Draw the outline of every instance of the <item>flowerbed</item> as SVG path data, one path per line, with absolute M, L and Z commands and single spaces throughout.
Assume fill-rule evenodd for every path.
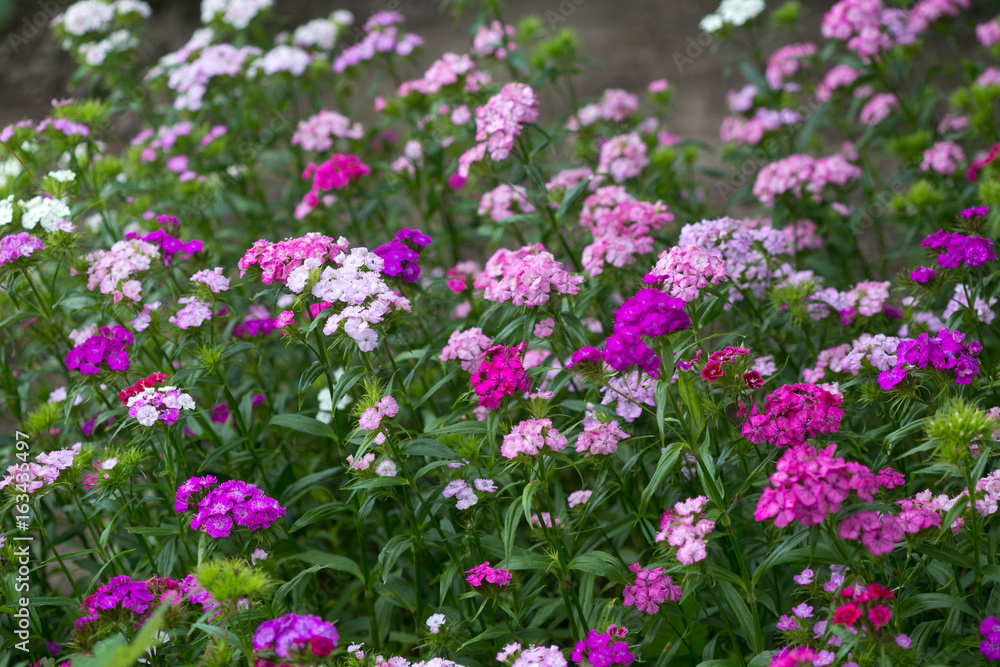
M 878 0 L 841 0 L 822 17 L 822 43 L 798 41 L 799 5 L 726 0 L 701 25 L 719 43 L 751 41 L 737 68 L 747 85 L 728 94 L 722 169 L 704 167 L 703 146 L 669 132 L 670 84 L 654 80 L 642 96 L 618 88 L 580 104 L 572 84 L 584 66 L 575 35 L 536 18 L 506 24 L 499 2 L 453 4 L 474 16 L 469 52 L 421 60 L 422 41 L 393 10 L 357 19 L 344 11 L 277 33 L 268 0 L 204 0 L 200 28 L 183 48 L 150 64 L 141 50 L 151 11 L 141 0 L 84 0 L 52 22 L 96 98 L 54 101 L 50 116 L 0 130 L 0 259 L 4 416 L 0 561 L 4 665 L 351 665 L 403 667 L 673 664 L 755 667 L 982 664 L 1000 659 L 1000 469 L 992 462 L 1000 435 L 997 237 L 1000 183 L 995 115 L 1000 94 L 1000 24 L 959 0 L 923 0 L 904 10 Z M 112 118 L 126 108 L 143 122 L 135 137 L 111 134 Z M 966 43 L 951 61 L 924 55 Z

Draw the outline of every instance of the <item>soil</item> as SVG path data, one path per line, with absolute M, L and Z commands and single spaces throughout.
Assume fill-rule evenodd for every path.
M 698 29 L 698 21 L 716 6 L 713 0 L 508 0 L 504 2 L 505 20 L 512 23 L 532 13 L 541 17 L 547 31 L 570 27 L 580 35 L 583 55 L 595 62 L 577 82 L 580 99 L 599 96 L 603 90 L 612 86 L 640 93 L 652 79 L 667 78 L 676 91 L 670 131 L 681 136 L 718 144 L 718 128 L 725 113 L 724 92 L 743 83 L 739 73 L 725 81 L 736 51 L 729 45 L 722 45 Z M 35 0 L 17 2 L 0 41 L 0 126 L 24 118 L 39 118 L 48 113 L 50 100 L 87 92 L 69 88 L 74 67 L 68 56 L 59 49 L 47 27 L 40 27 L 69 4 L 71 0 Z M 453 16 L 435 0 L 277 0 L 274 13 L 289 28 L 337 9 L 349 9 L 360 22 L 376 10 L 397 9 L 407 15 L 407 29 L 425 37 L 426 62 L 446 51 L 468 51 L 470 11 L 457 26 Z M 153 33 L 146 49 L 154 57 L 181 47 L 199 25 L 199 1 L 177 0 L 154 3 Z M 805 0 L 806 22 L 815 32 L 829 1 Z

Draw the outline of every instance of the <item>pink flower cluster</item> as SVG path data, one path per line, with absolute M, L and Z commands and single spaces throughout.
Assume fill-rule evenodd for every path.
M 560 451 L 567 445 L 567 439 L 554 428 L 550 419 L 529 419 L 520 422 L 511 428 L 511 432 L 503 437 L 501 448 L 501 453 L 505 458 L 514 459 L 521 455 L 532 456 L 540 454 L 544 446 L 553 451 Z
M 362 138 L 364 130 L 361 124 L 356 122 L 352 124 L 347 117 L 334 111 L 323 110 L 305 120 L 299 122 L 291 139 L 291 144 L 300 146 L 304 150 L 308 151 L 323 152 L 330 150 L 333 146 L 334 138 L 340 138 L 358 140 Z
M 61 471 L 72 467 L 75 457 L 80 453 L 81 443 L 77 443 L 68 449 L 39 453 L 35 458 L 35 462 L 29 463 L 19 463 L 8 467 L 6 476 L 0 479 L 0 490 L 12 484 L 18 493 L 30 494 L 56 482 Z
M 377 431 L 380 427 L 382 418 L 393 419 L 398 413 L 399 409 L 397 401 L 392 396 L 384 396 L 372 407 L 365 409 L 359 419 L 359 426 L 362 430 L 371 431 Z M 384 435 L 381 440 L 384 442 Z M 376 442 L 376 444 L 381 444 L 381 442 Z
M 647 285 L 656 286 L 666 294 L 690 303 L 698 298 L 699 291 L 711 285 L 717 285 L 728 279 L 725 263 L 720 257 L 696 246 L 675 246 L 660 254 L 656 263 L 648 274 L 644 275 L 643 282 Z
M 179 487 L 175 501 L 175 509 L 180 513 L 188 512 L 191 497 L 204 491 L 209 490 L 197 503 L 197 510 L 189 525 L 192 529 L 204 532 L 214 539 L 224 538 L 230 535 L 234 525 L 248 528 L 252 531 L 270 528 L 276 521 L 285 515 L 285 508 L 281 507 L 275 499 L 265 496 L 263 491 L 255 485 L 236 480 L 227 481 L 214 488 L 216 481 L 213 476 L 191 478 Z
M 810 67 L 809 59 L 816 53 L 816 45 L 810 42 L 806 43 L 788 45 L 777 49 L 768 59 L 765 75 L 766 81 L 772 90 L 787 90 L 794 91 L 800 88 L 797 84 L 786 84 L 785 79 L 795 75 L 801 67 Z
M 332 70 L 338 74 L 361 63 L 374 59 L 377 54 L 409 56 L 415 48 L 423 44 L 423 39 L 412 33 L 401 34 L 396 26 L 404 22 L 404 17 L 397 12 L 383 11 L 371 16 L 363 26 L 365 34 L 361 40 L 343 50 L 332 63 Z
M 977 38 L 981 45 L 988 49 L 1000 41 L 1000 21 L 995 18 L 987 22 L 976 26 L 976 32 Z
M 506 347 L 502 345 L 492 346 L 482 354 L 480 366 L 470 379 L 470 384 L 478 397 L 478 406 L 493 410 L 499 408 L 502 398 L 513 395 L 516 391 L 525 392 L 530 388 L 530 380 L 523 366 L 523 354 L 528 344 L 522 343 L 515 347 Z
M 738 220 L 727 217 L 715 220 L 707 220 L 683 226 L 677 243 L 678 247 L 694 246 L 723 260 L 726 272 L 735 285 L 730 292 L 730 301 L 742 300 L 743 296 L 739 290 L 749 291 L 754 297 L 763 298 L 775 280 L 791 272 L 791 267 L 783 264 L 778 257 L 788 252 L 787 238 L 783 231 L 748 220 Z
M 332 260 L 347 250 L 349 246 L 347 240 L 343 237 L 336 241 L 317 232 L 311 232 L 301 237 L 288 239 L 275 243 L 258 239 L 239 261 L 240 277 L 244 277 L 249 269 L 256 265 L 261 272 L 261 281 L 268 286 L 276 280 L 284 284 L 294 270 L 302 266 L 304 261 L 310 259 L 323 261 Z
M 204 322 L 212 319 L 212 311 L 209 303 L 192 296 L 179 298 L 177 302 L 184 306 L 175 315 L 170 317 L 168 321 L 183 330 L 200 327 Z
M 637 177 L 650 162 L 647 156 L 647 147 L 637 132 L 612 137 L 601 146 L 597 174 L 602 175 L 608 175 L 617 183 L 621 183 L 631 178 Z
M 789 448 L 776 465 L 776 471 L 769 479 L 771 486 L 765 489 L 757 505 L 754 516 L 757 521 L 773 520 L 776 527 L 784 527 L 796 520 L 806 527 L 820 524 L 828 514 L 836 513 L 852 491 L 863 501 L 871 502 L 879 487 L 874 474 L 864 465 L 834 457 L 835 444 L 823 449 L 798 445 Z
M 195 404 L 191 396 L 172 386 L 148 387 L 130 395 L 124 401 L 128 409 L 128 416 L 136 420 L 142 425 L 148 427 L 159 421 L 166 426 L 170 426 L 176 422 L 180 415 L 181 410 L 195 410 Z
M 550 300 L 552 292 L 567 295 L 577 295 L 585 277 L 570 274 L 541 243 L 513 251 L 501 248 L 488 260 L 482 273 L 475 280 L 473 287 L 484 290 L 484 299 L 499 303 L 511 302 L 515 306 L 535 307 L 546 304 Z
M 305 195 L 295 211 L 296 219 L 301 220 L 319 205 L 322 191 L 341 190 L 348 186 L 350 182 L 359 180 L 363 176 L 371 173 L 370 168 L 353 155 L 334 154 L 325 162 L 318 166 L 314 163 L 310 163 L 301 175 L 304 180 L 313 179 L 310 191 Z
M 958 144 L 948 141 L 936 143 L 924 152 L 920 168 L 921 172 L 933 171 L 939 174 L 946 175 L 954 174 L 966 160 L 966 156 Z
M 444 54 L 441 58 L 433 62 L 422 78 L 401 83 L 396 91 L 399 96 L 405 98 L 412 92 L 430 96 L 438 94 L 445 87 L 457 84 L 462 76 L 466 77 L 464 88 L 465 92 L 475 93 L 485 84 L 490 83 L 491 78 L 487 73 L 475 71 L 475 62 L 466 54 L 459 55 L 450 52 Z
M 741 144 L 757 145 L 763 138 L 766 132 L 775 131 L 784 126 L 795 125 L 802 120 L 801 114 L 790 109 L 784 109 L 776 110 L 759 107 L 751 118 L 744 118 L 737 116 L 726 116 L 720 128 L 720 139 L 724 142 L 733 142 Z
M 31 236 L 26 232 L 22 232 L 3 237 L 0 241 L 0 267 L 13 263 L 18 260 L 29 257 L 35 252 L 43 250 L 45 246 L 42 241 Z
M 661 516 L 660 529 L 655 538 L 656 542 L 666 542 L 669 546 L 677 549 L 676 556 L 680 564 L 689 565 L 707 558 L 705 537 L 715 528 L 715 523 L 705 518 L 704 510 L 708 503 L 708 498 L 703 495 L 675 503 L 673 511 L 667 511 Z
M 444 362 L 452 360 L 460 361 L 461 366 L 466 372 L 475 373 L 480 366 L 483 352 L 490 348 L 492 344 L 492 340 L 482 332 L 482 328 L 474 327 L 469 329 L 453 331 L 450 336 L 448 342 L 442 350 L 439 359 Z
M 337 631 L 333 625 L 316 616 L 288 614 L 281 617 L 261 623 L 253 636 L 253 648 L 255 653 L 273 650 L 277 657 L 298 662 L 311 662 L 314 657 L 325 657 L 330 655 L 336 647 L 339 637 Z M 257 667 L 267 667 L 271 664 L 259 658 L 256 661 Z
M 516 215 L 534 213 L 537 209 L 527 200 L 527 192 L 523 186 L 502 184 L 494 189 L 485 193 L 480 200 L 479 207 L 477 213 L 482 216 L 488 214 L 493 221 L 500 222 Z
M 834 288 L 825 288 L 817 291 L 810 298 L 811 303 L 808 308 L 812 319 L 820 319 L 830 312 L 823 306 L 828 306 L 840 315 L 842 324 L 849 325 L 857 314 L 866 317 L 872 317 L 882 312 L 889 297 L 891 282 L 864 282 L 856 284 L 850 291 L 842 292 Z
M 576 439 L 576 453 L 583 453 L 587 456 L 596 455 L 611 455 L 617 451 L 619 442 L 631 436 L 621 429 L 617 420 L 606 423 L 600 421 L 591 415 L 583 420 L 584 431 Z
M 599 102 L 588 104 L 581 107 L 576 115 L 569 118 L 565 127 L 571 131 L 576 131 L 582 128 L 591 126 L 600 121 L 619 123 L 633 115 L 638 109 L 639 102 L 636 96 L 622 89 L 606 89 Z
M 72 349 L 65 357 L 65 363 L 68 370 L 77 370 L 84 375 L 95 375 L 99 373 L 102 365 L 106 365 L 108 371 L 126 371 L 130 367 L 127 346 L 133 344 L 133 335 L 122 326 L 100 327 L 97 333 Z
M 833 67 L 829 70 L 815 90 L 815 95 L 818 101 L 823 102 L 827 102 L 833 97 L 833 93 L 837 90 L 851 86 L 861 75 L 860 71 L 846 65 L 838 64 Z
M 788 193 L 797 199 L 803 199 L 806 194 L 811 194 L 816 201 L 822 201 L 823 190 L 828 186 L 844 186 L 861 177 L 861 168 L 851 164 L 843 155 L 835 154 L 830 156 L 818 159 L 805 155 L 792 155 L 767 165 L 759 172 L 753 188 L 753 194 L 761 204 L 768 207 L 773 206 L 776 197 Z
M 870 127 L 877 125 L 890 116 L 892 111 L 899 105 L 898 99 L 894 94 L 888 93 L 882 93 L 874 96 L 868 101 L 862 109 L 860 115 L 860 119 L 861 123 Z
M 580 167 L 562 170 L 554 175 L 546 184 L 546 190 L 549 194 L 550 200 L 550 207 L 556 210 L 559 208 L 564 196 L 567 192 L 581 183 L 594 181 L 594 172 L 588 167 Z
M 500 587 L 506 586 L 509 582 L 512 576 L 510 572 L 506 570 L 491 567 L 488 561 L 470 570 L 465 572 L 467 574 L 466 581 L 475 588 L 479 588 L 484 584 Z
M 844 413 L 841 408 L 842 398 L 813 384 L 795 384 L 782 386 L 766 397 L 764 412 L 758 414 L 757 405 L 753 406 L 741 430 L 742 435 L 755 444 L 770 443 L 778 447 L 801 446 L 806 445 L 806 439 L 834 433 L 839 430 Z
M 644 569 L 636 562 L 629 569 L 635 576 L 635 583 L 631 586 L 626 586 L 623 591 L 623 607 L 635 606 L 640 611 L 650 615 L 656 614 L 659 610 L 659 606 L 668 601 L 676 602 L 681 599 L 682 591 L 680 586 L 673 584 L 672 578 L 665 574 L 664 568 Z
M 599 189 L 585 200 L 579 223 L 591 231 L 594 241 L 583 249 L 582 258 L 583 268 L 593 276 L 602 274 L 606 263 L 619 268 L 637 261 L 635 256 L 652 252 L 654 244 L 652 233 L 661 229 L 675 218 L 661 202 L 650 202 L 637 200 L 626 192 L 623 186 L 606 186 Z
M 137 239 L 118 241 L 108 250 L 99 249 L 87 254 L 84 260 L 89 263 L 87 289 L 91 291 L 98 289 L 102 294 L 112 295 L 115 303 L 126 297 L 137 303 L 141 298 L 141 282 L 133 277 L 139 273 L 150 269 L 152 260 L 160 257 L 160 251 L 156 246 L 148 242 Z
M 499 93 L 489 99 L 486 105 L 476 109 L 477 130 L 475 139 L 479 143 L 461 156 L 459 162 L 458 175 L 462 178 L 468 178 L 470 165 L 483 159 L 488 152 L 491 160 L 498 162 L 507 158 L 513 149 L 515 137 L 520 135 L 524 124 L 536 122 L 538 116 L 537 99 L 531 87 L 522 83 L 510 83 L 505 85 Z
M 896 363 L 894 367 L 879 374 L 878 383 L 883 390 L 889 391 L 905 379 L 911 370 L 922 369 L 932 366 L 938 372 L 952 370 L 956 384 L 968 385 L 980 374 L 979 363 L 975 358 L 982 350 L 982 346 L 976 341 L 964 344 L 965 335 L 957 331 L 953 332 L 946 328 L 941 328 L 935 338 L 930 338 L 929 334 L 923 333 L 915 339 L 904 339 L 899 341 L 896 350 Z
M 473 39 L 472 52 L 479 57 L 494 56 L 500 60 L 505 60 L 508 52 L 516 50 L 517 46 L 515 42 L 517 31 L 513 25 L 502 25 L 499 21 L 495 20 L 490 23 L 481 25 Z

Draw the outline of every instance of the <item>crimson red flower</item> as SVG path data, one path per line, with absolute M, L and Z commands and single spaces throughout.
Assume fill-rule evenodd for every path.
M 892 615 L 888 608 L 880 605 L 868 611 L 868 617 L 875 627 L 876 630 L 880 630 L 882 625 L 888 623 Z
M 834 620 L 834 624 L 841 624 L 850 627 L 862 616 L 862 611 L 852 603 L 839 608 L 835 613 Z
M 723 376 L 723 372 L 722 363 L 715 361 L 706 364 L 701 373 L 702 378 L 709 382 L 714 382 Z
M 761 389 L 764 385 L 764 381 L 760 373 L 754 369 L 743 374 L 743 379 L 749 389 Z

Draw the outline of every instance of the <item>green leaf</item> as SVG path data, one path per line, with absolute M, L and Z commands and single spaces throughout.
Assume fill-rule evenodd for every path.
M 592 551 L 577 556 L 572 559 L 567 567 L 571 570 L 577 570 L 599 576 L 619 583 L 625 580 L 621 573 L 621 564 L 617 558 L 605 552 L 599 551 Z
M 345 504 L 337 501 L 331 501 L 310 509 L 297 519 L 289 531 L 290 534 L 314 523 L 328 519 L 341 513 L 346 513 L 348 509 Z
M 679 373 L 678 378 L 677 387 L 682 400 L 688 408 L 691 428 L 693 438 L 697 438 L 704 428 L 705 424 L 704 407 L 695 387 L 686 373 Z
M 542 484 L 540 480 L 533 480 L 526 485 L 522 494 L 522 501 L 523 517 L 531 517 L 531 509 L 533 496 L 540 490 Z
M 589 179 L 578 184 L 564 193 L 562 201 L 555 217 L 560 220 L 566 216 L 569 210 L 583 195 L 590 184 Z
M 717 587 L 722 593 L 727 609 L 720 609 L 720 613 L 729 613 L 736 619 L 736 623 L 742 631 L 745 637 L 750 643 L 753 650 L 758 653 L 764 650 L 762 633 L 759 624 L 755 620 L 745 600 L 729 582 L 720 580 Z
M 523 516 L 523 505 L 515 500 L 510 505 L 506 514 L 503 531 L 503 541 L 505 553 L 505 560 L 509 562 L 512 554 L 515 539 L 514 538 L 515 533 L 520 520 Z
M 665 451 L 661 454 L 655 470 L 648 485 L 643 491 L 640 498 L 638 518 L 644 516 L 648 505 L 653 496 L 660 488 L 678 461 L 682 451 L 682 446 L 678 444 L 666 446 Z
M 127 643 L 124 637 L 119 634 L 98 643 L 94 648 L 92 657 L 81 656 L 73 658 L 71 662 L 73 667 L 131 667 L 140 658 L 144 657 L 148 649 L 153 645 L 155 636 L 162 624 L 164 614 L 170 606 L 169 602 L 164 602 L 136 635 L 132 643 Z
M 311 417 L 299 414 L 282 414 L 274 416 L 270 421 L 269 425 L 287 428 L 292 430 L 324 438 L 336 439 L 336 435 L 334 431 L 330 426 Z
M 413 538 L 408 535 L 395 535 L 383 548 L 378 557 L 378 561 L 382 576 L 382 582 L 385 583 L 389 575 L 389 572 L 399 559 L 400 555 L 413 544 Z
M 899 618 L 906 618 L 928 610 L 939 609 L 955 609 L 975 619 L 979 619 L 977 613 L 965 602 L 951 595 L 940 593 L 923 593 L 908 597 L 897 606 Z
M 459 650 L 476 643 L 505 636 L 510 636 L 510 631 L 506 628 L 502 626 L 494 626 L 489 628 L 467 641 L 460 646 Z
M 362 572 L 357 563 L 347 557 L 315 550 L 312 550 L 290 556 L 284 560 L 288 561 L 297 560 L 308 564 L 321 566 L 325 569 L 329 569 L 348 573 L 353 575 L 363 582 L 364 580 Z

